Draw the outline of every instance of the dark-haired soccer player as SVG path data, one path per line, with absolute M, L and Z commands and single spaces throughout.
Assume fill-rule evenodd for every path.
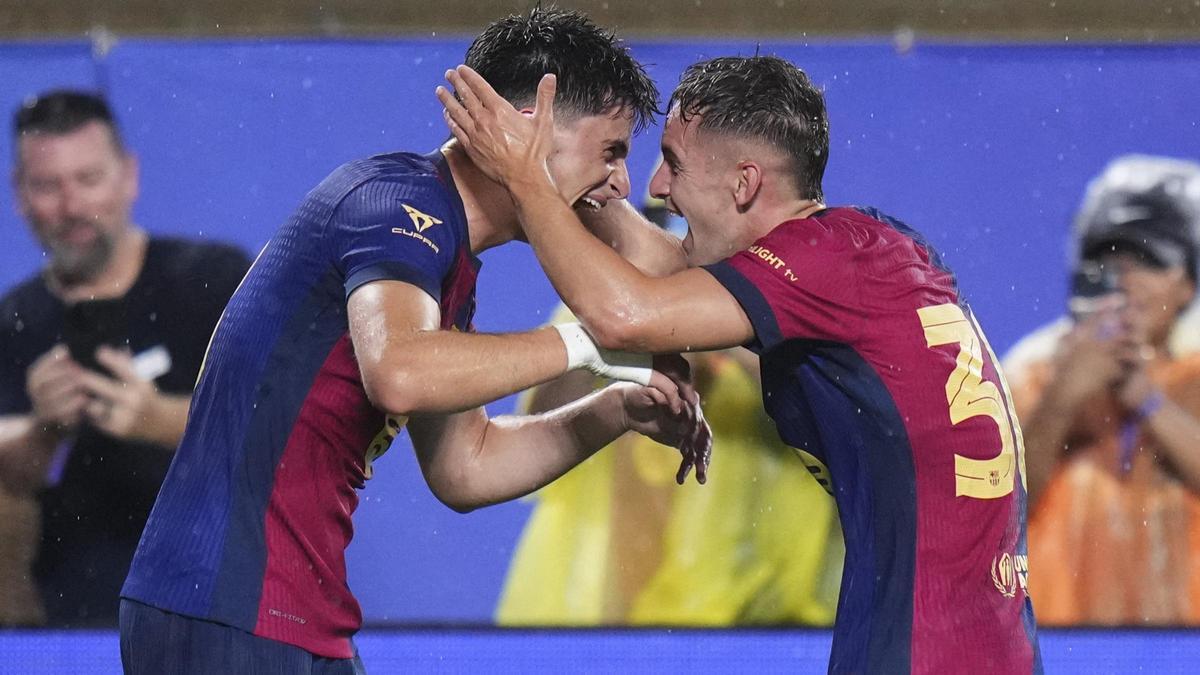
M 829 671 L 840 673 L 1025 673 L 1041 670 L 1033 614 L 1026 592 L 1025 492 L 1021 435 L 998 364 L 952 276 L 928 243 L 908 226 L 873 209 L 824 206 L 821 183 L 828 153 L 828 123 L 823 98 L 804 73 L 781 58 L 730 58 L 701 62 L 688 69 L 672 96 L 662 142 L 665 164 L 652 179 L 651 192 L 687 219 L 690 229 L 684 244 L 692 269 L 664 278 L 649 278 L 616 256 L 580 227 L 544 168 L 553 114 L 553 78 L 545 78 L 532 119 L 520 115 L 490 91 L 485 81 L 467 67 L 448 74 L 463 104 L 439 89 L 454 131 L 478 165 L 509 187 L 530 242 L 563 298 L 604 346 L 647 352 L 718 349 L 744 344 L 760 354 L 765 406 L 788 445 L 802 449 L 811 470 L 836 498 L 845 536 L 846 558 Z
M 397 153 L 348 163 L 315 188 L 266 246 L 227 307 L 214 334 L 184 436 L 147 526 L 122 594 L 122 656 L 127 673 L 359 672 L 361 668 L 351 638 L 361 625 L 361 612 L 347 585 L 344 557 L 358 495 L 376 460 L 406 421 L 426 480 L 440 500 L 462 511 L 523 495 L 546 484 L 630 428 L 687 448 L 697 461 L 703 461 L 706 427 L 690 410 L 695 395 L 664 377 L 599 352 L 578 324 L 508 336 L 470 335 L 478 252 L 523 236 L 505 189 L 483 175 L 453 142 L 428 155 Z M 563 79 L 550 171 L 575 206 L 596 209 L 629 193 L 625 159 L 633 128 L 654 111 L 658 92 L 616 38 L 577 13 L 541 9 L 497 22 L 477 37 L 466 60 L 493 79 L 515 105 L 532 105 L 540 75 L 549 67 Z M 654 386 L 617 385 L 544 416 L 489 419 L 480 405 L 580 366 Z

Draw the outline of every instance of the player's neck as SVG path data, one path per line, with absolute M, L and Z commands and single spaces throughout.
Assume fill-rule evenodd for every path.
M 450 141 L 440 149 L 446 159 L 462 200 L 467 219 L 471 250 L 475 254 L 515 239 L 520 231 L 517 216 L 511 198 L 505 188 L 482 173 L 455 141 Z
M 798 200 L 793 199 L 785 201 L 781 201 L 776 204 L 764 205 L 752 212 L 747 213 L 749 223 L 746 230 L 748 241 L 752 242 L 768 234 L 781 224 L 790 221 L 805 219 L 826 208 L 825 204 L 809 199 Z
M 96 276 L 85 281 L 68 284 L 64 283 L 48 270 L 44 277 L 52 294 L 69 303 L 89 300 L 117 298 L 124 296 L 136 281 L 144 265 L 146 252 L 148 245 L 148 237 L 145 231 L 131 225 L 114 242 L 111 257 L 106 265 Z

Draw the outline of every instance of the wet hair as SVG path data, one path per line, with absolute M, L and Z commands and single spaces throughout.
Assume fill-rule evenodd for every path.
M 569 114 L 586 115 L 605 114 L 618 107 L 625 107 L 633 114 L 635 127 L 639 131 L 652 121 L 657 109 L 658 91 L 640 64 L 632 58 L 624 44 L 612 33 L 599 28 L 585 15 L 575 11 L 538 6 L 525 15 L 512 15 L 491 24 L 476 38 L 467 51 L 465 63 L 482 75 L 499 94 L 516 106 L 532 104 L 535 100 L 537 85 L 546 73 L 557 75 L 555 108 Z
M 71 133 L 91 122 L 100 122 L 109 128 L 114 145 L 119 151 L 124 152 L 124 145 L 114 116 L 105 99 L 98 94 L 82 91 L 64 89 L 51 91 L 26 99 L 13 115 L 13 130 L 15 141 L 27 135 L 44 134 L 62 135 Z
M 784 59 L 771 56 L 721 57 L 694 64 L 685 71 L 669 102 L 668 111 L 677 106 L 681 120 L 686 122 L 699 115 L 700 130 L 762 141 L 777 149 L 790 159 L 796 186 L 802 197 L 819 201 L 823 200 L 822 182 L 829 151 L 829 123 L 823 95 L 803 71 Z

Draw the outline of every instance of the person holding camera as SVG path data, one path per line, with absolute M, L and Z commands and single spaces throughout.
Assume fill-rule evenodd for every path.
M 1200 354 L 1186 354 L 1183 343 L 1195 337 L 1180 321 L 1196 294 L 1200 228 L 1200 164 L 1160 157 L 1128 156 L 1116 159 L 1090 185 L 1076 221 L 1076 255 L 1070 317 L 1021 341 L 1004 361 L 1025 435 L 1029 493 L 1030 590 L 1043 625 L 1153 625 L 1200 624 Z
M 92 93 L 58 90 L 30 99 L 16 111 L 14 122 L 14 185 L 19 209 L 45 252 L 44 269 L 0 298 L 0 524 L 0 624 L 69 627 L 116 626 L 119 591 L 143 527 L 185 424 L 190 397 L 211 333 L 225 305 L 251 263 L 242 251 L 227 245 L 153 237 L 130 221 L 138 189 L 138 163 L 124 144 L 108 104 Z M 27 582 L 36 544 L 35 576 L 41 603 Z

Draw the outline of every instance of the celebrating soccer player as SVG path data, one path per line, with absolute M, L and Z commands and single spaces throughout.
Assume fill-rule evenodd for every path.
M 428 155 L 396 153 L 348 163 L 319 185 L 268 243 L 226 308 L 212 339 L 183 438 L 144 533 L 122 594 L 121 647 L 126 673 L 362 672 L 352 638 L 362 622 L 359 607 L 347 585 L 344 554 L 352 532 L 351 516 L 373 463 L 406 422 L 426 480 L 439 498 L 460 511 L 516 497 L 543 486 L 630 428 L 684 449 L 684 462 L 702 471 L 709 439 L 691 387 L 648 368 L 649 360 L 601 351 L 577 324 L 506 336 L 470 334 L 479 251 L 523 237 L 510 198 L 452 142 Z M 540 75 L 549 67 L 562 77 L 551 173 L 575 206 L 592 210 L 628 196 L 625 156 L 633 130 L 655 109 L 658 93 L 621 44 L 578 13 L 537 9 L 493 24 L 470 46 L 466 61 L 489 76 L 515 105 L 532 105 Z M 579 368 L 652 386 L 617 385 L 542 416 L 489 419 L 479 405 Z
M 786 443 L 800 450 L 816 479 L 829 488 L 837 502 L 845 537 L 846 557 L 829 670 L 840 673 L 1015 673 L 1041 670 L 1034 621 L 1026 591 L 1025 484 L 1022 438 L 998 364 L 948 268 L 925 240 L 905 224 L 872 208 L 825 207 L 821 183 L 828 155 L 828 122 L 822 95 L 796 66 L 774 57 L 728 58 L 698 63 L 687 70 L 671 98 L 662 140 L 665 163 L 651 181 L 651 191 L 689 221 L 684 246 L 692 269 L 659 279 L 642 274 L 589 234 L 571 210 L 569 186 L 558 181 L 548 160 L 553 143 L 555 77 L 542 80 L 533 116 L 522 115 L 491 90 L 484 78 L 467 66 L 446 73 L 458 97 L 439 87 L 450 128 L 479 166 L 510 189 L 528 239 L 564 300 L 604 347 L 654 352 L 748 346 L 760 355 L 765 406 Z

